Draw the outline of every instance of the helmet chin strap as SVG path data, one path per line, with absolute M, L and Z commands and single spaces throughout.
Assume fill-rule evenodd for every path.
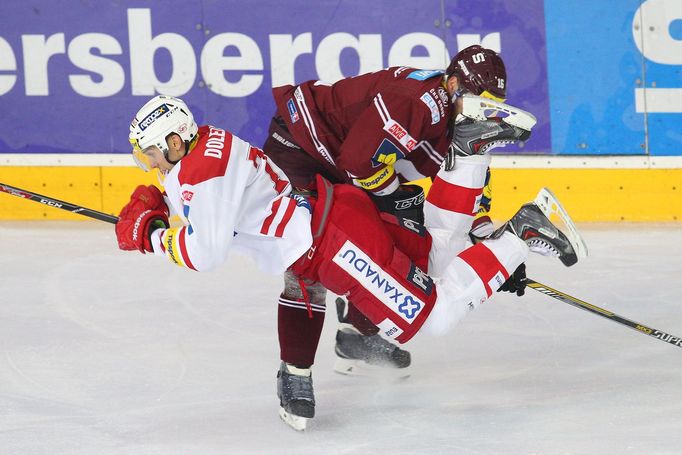
M 180 160 L 182 157 L 177 160 L 171 160 L 169 157 L 168 153 L 167 151 L 164 155 L 165 158 L 167 162 L 173 165 L 177 164 Z

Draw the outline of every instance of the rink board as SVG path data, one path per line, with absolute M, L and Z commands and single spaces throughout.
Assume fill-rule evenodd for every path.
M 587 169 L 506 167 L 493 169 L 493 218 L 500 220 L 508 219 L 520 204 L 532 200 L 540 187 L 547 186 L 558 196 L 575 221 L 624 221 L 682 221 L 682 168 L 642 169 Z M 1 166 L 0 171 L 0 182 L 40 194 L 111 214 L 117 214 L 137 184 L 159 184 L 155 174 L 142 172 L 133 166 Z M 0 219 L 25 220 L 43 219 L 48 220 L 75 220 L 87 218 L 0 192 Z

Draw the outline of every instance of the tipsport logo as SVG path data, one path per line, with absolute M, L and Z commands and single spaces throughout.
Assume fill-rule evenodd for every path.
M 404 287 L 375 263 L 359 248 L 350 241 L 346 241 L 332 261 L 357 280 L 359 284 L 404 320 L 410 323 L 414 320 L 425 306 L 423 302 Z

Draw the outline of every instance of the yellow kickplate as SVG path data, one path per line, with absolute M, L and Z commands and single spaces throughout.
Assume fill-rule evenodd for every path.
M 501 168 L 492 170 L 492 217 L 499 221 L 509 219 L 522 203 L 532 201 L 540 188 L 547 186 L 558 197 L 574 221 L 579 222 L 593 221 L 598 222 L 631 221 L 661 222 L 682 220 L 682 169 L 526 169 Z M 40 167 L 2 166 L 0 170 L 0 182 L 110 214 L 117 215 L 136 186 L 140 184 L 159 184 L 155 173 L 145 173 L 134 167 Z M 0 219 L 30 220 L 35 219 L 85 219 L 87 218 L 0 192 Z M 428 188 L 428 182 L 421 181 L 417 182 Z

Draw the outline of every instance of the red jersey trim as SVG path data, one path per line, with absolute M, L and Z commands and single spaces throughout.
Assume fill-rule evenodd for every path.
M 182 184 L 194 185 L 217 177 L 221 177 L 225 175 L 231 151 L 233 136 L 228 132 L 224 130 L 205 125 L 200 127 L 198 132 L 199 136 L 198 142 L 188 155 L 182 158 L 181 164 L 186 164 L 181 167 L 178 176 L 178 180 L 181 186 Z
M 488 298 L 510 277 L 505 268 L 492 251 L 483 243 L 480 243 L 461 252 L 458 256 L 470 266 L 480 278 L 485 288 Z M 492 283 L 495 287 L 494 291 L 491 285 Z
M 427 201 L 444 210 L 471 216 L 475 215 L 479 206 L 482 193 L 482 188 L 469 188 L 452 184 L 438 177 L 436 177 L 427 197 Z

